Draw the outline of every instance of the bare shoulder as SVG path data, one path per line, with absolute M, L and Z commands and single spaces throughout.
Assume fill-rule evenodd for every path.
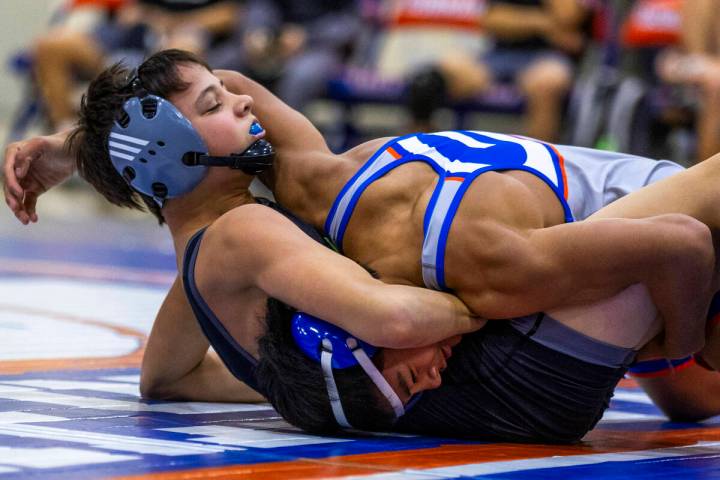
M 269 241 L 280 233 L 291 236 L 300 230 L 285 216 L 273 209 L 261 204 L 247 204 L 235 208 L 229 211 L 216 220 L 208 229 L 204 242 L 224 242 L 224 248 L 233 250 L 240 245 L 244 251 L 256 251 Z
M 270 208 L 259 204 L 248 204 L 230 210 L 210 225 L 205 232 L 198 254 L 196 273 L 199 282 L 208 289 L 212 288 L 226 290 L 231 284 L 234 291 L 255 286 L 257 276 L 277 256 L 280 242 L 295 238 L 297 233 L 302 233 L 294 224 L 281 214 Z

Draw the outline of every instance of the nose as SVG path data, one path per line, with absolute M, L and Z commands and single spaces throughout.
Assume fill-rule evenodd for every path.
M 248 95 L 237 95 L 234 107 L 235 114 L 239 117 L 243 117 L 247 115 L 251 112 L 254 101 L 252 97 Z
M 438 388 L 442 384 L 442 380 L 439 367 L 432 367 L 428 373 L 428 389 L 433 389 Z

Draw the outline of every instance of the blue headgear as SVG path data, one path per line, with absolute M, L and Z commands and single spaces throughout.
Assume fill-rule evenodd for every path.
M 271 167 L 275 156 L 272 147 L 266 140 L 259 139 L 243 152 L 225 157 L 207 155 L 208 148 L 193 126 L 171 102 L 158 96 L 147 94 L 140 84 L 139 79 L 135 77 L 129 84 L 135 94 L 124 103 L 122 112 L 113 125 L 108 140 L 110 159 L 115 168 L 134 190 L 153 197 L 161 207 L 164 200 L 182 195 L 190 191 L 204 178 L 208 166 L 224 166 L 240 170 L 249 174 L 257 174 Z M 263 131 L 256 122 L 251 128 L 251 134 L 256 135 Z
M 321 364 L 331 406 L 333 413 L 338 424 L 345 428 L 352 428 L 345 415 L 334 378 L 333 369 L 342 369 L 360 365 L 391 405 L 397 419 L 404 414 L 404 406 L 395 392 L 373 363 L 370 358 L 376 354 L 378 349 L 370 344 L 354 338 L 351 334 L 336 326 L 303 312 L 297 312 L 293 317 L 291 325 L 291 331 L 296 344 L 305 355 Z

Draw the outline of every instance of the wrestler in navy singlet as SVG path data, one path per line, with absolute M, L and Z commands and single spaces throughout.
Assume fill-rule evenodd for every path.
M 200 245 L 206 228 L 203 228 L 192 237 L 187 245 L 183 262 L 183 282 L 186 295 L 197 320 L 204 334 L 225 365 L 234 376 L 261 394 L 255 374 L 257 360 L 241 347 L 230 334 L 205 301 L 197 288 L 195 281 L 195 265 Z M 291 213 L 279 205 L 263 198 L 256 198 L 257 202 L 282 214 L 309 236 L 320 243 L 327 244 L 317 230 L 301 221 Z

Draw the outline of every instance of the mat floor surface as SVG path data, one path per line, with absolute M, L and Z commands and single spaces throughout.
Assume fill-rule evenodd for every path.
M 113 226 L 98 222 L 73 232 L 83 243 L 44 233 L 40 225 L 32 227 L 34 235 L 17 235 L 9 228 L 0 245 L 0 480 L 31 479 L 151 478 L 164 479 L 236 478 L 249 479 L 346 478 L 398 479 L 465 478 L 514 479 L 687 479 L 720 477 L 720 417 L 700 424 L 669 423 L 630 379 L 623 381 L 601 423 L 580 444 L 569 446 L 497 444 L 403 435 L 371 435 L 360 437 L 323 437 L 307 435 L 287 425 L 268 405 L 254 405 L 142 401 L 138 394 L 140 359 L 153 317 L 174 275 L 174 261 L 169 251 L 140 249 L 130 242 L 114 234 Z

